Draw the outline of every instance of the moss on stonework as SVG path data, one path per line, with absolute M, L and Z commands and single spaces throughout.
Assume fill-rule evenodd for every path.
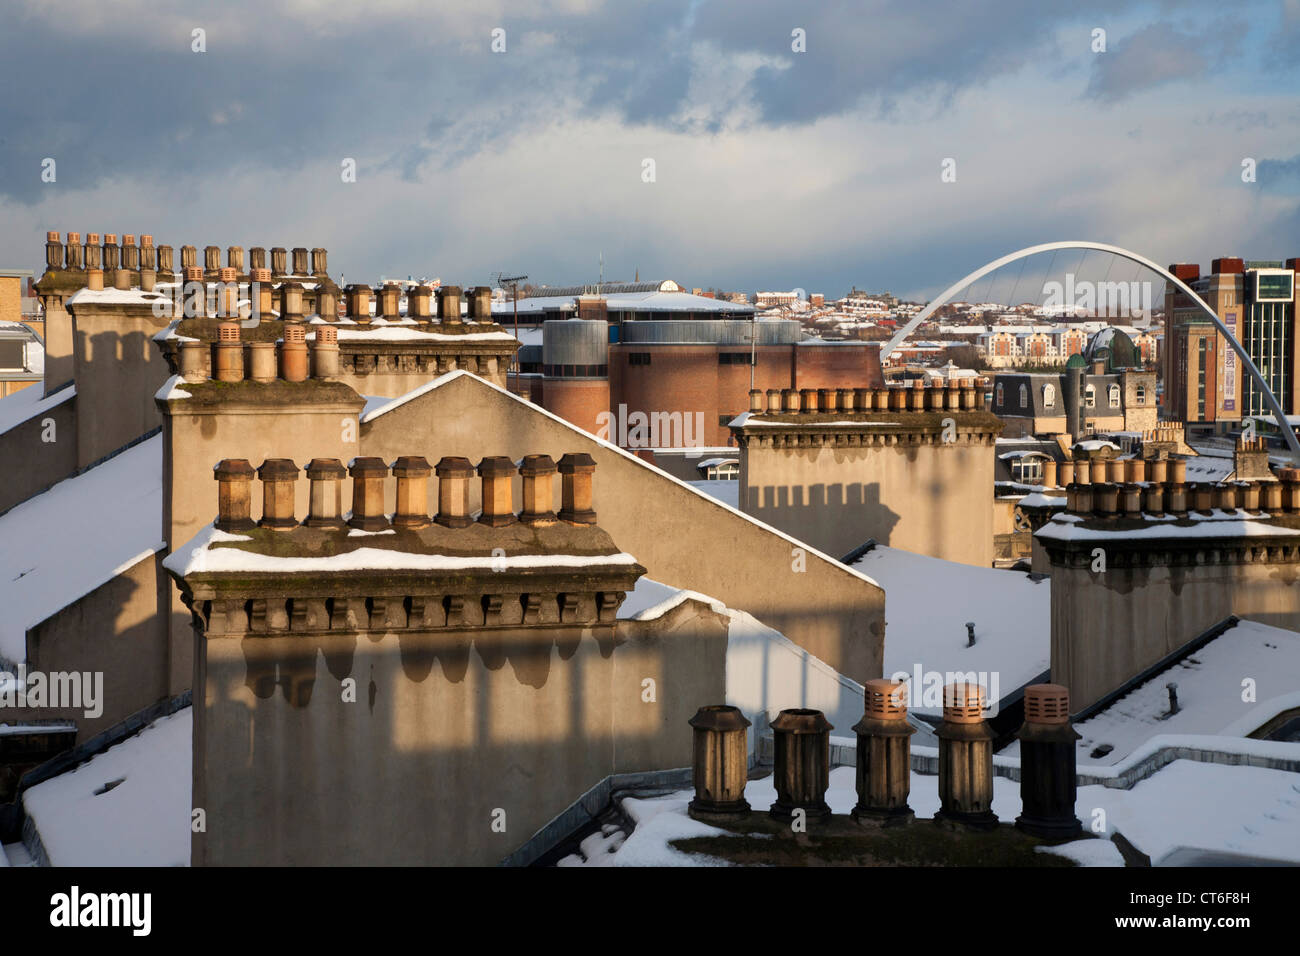
M 184 401 L 187 407 L 206 404 L 217 405 L 232 402 L 273 405 L 350 404 L 358 408 L 364 407 L 364 400 L 349 386 L 341 382 L 311 379 L 300 382 L 292 382 L 280 379 L 268 382 L 258 382 L 246 379 L 238 382 L 224 382 L 211 379 L 206 381 L 194 383 L 185 382 L 181 387 L 191 397 L 175 401 Z
M 595 525 L 575 526 L 561 521 L 542 527 L 532 527 L 519 522 L 499 529 L 476 523 L 461 529 L 453 529 L 434 524 L 425 529 L 409 530 L 393 529 L 394 533 L 350 534 L 353 529 L 328 530 L 302 526 L 286 531 L 257 528 L 239 533 L 251 540 L 214 542 L 208 550 L 236 550 L 276 558 L 326 558 L 350 553 L 363 548 L 407 554 L 442 555 L 453 558 L 491 558 L 496 548 L 511 557 L 538 556 L 556 554 L 579 556 L 602 556 L 620 553 L 609 534 Z
M 919 818 L 907 826 L 860 825 L 846 815 L 834 815 L 824 824 L 809 823 L 806 833 L 795 834 L 789 823 L 772 819 L 767 813 L 755 810 L 747 819 L 735 824 L 713 824 L 738 835 L 699 837 L 670 841 L 670 846 L 684 853 L 702 855 L 742 865 L 812 866 L 944 866 L 1071 867 L 1078 864 L 1065 857 L 1035 851 L 1037 846 L 1051 845 L 1005 824 L 985 833 Z
M 218 327 L 221 323 L 234 320 L 203 317 L 183 318 L 176 328 L 176 334 L 210 343 L 216 341 L 218 336 Z M 274 342 L 282 338 L 284 322 L 278 319 L 262 318 L 256 326 L 248 327 L 241 323 L 240 336 L 242 342 Z

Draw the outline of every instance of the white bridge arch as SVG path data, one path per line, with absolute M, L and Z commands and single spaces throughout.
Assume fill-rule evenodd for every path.
M 956 294 L 981 278 L 1008 264 L 1040 253 L 1071 249 L 1094 250 L 1113 254 L 1147 268 L 1184 293 L 1209 318 L 1241 360 L 1246 370 L 1260 388 L 1294 459 L 1300 462 L 1300 442 L 1289 425 L 1279 402 L 1241 344 L 1216 315 L 1194 291 L 1174 275 L 1150 260 L 1136 253 L 1117 246 L 1084 240 L 1066 240 L 1036 245 L 1008 254 L 976 270 L 948 288 L 931 302 L 896 333 L 881 350 L 881 360 L 887 358 L 916 328 Z

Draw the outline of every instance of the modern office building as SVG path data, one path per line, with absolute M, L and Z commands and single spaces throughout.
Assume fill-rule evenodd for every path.
M 1296 387 L 1299 357 L 1295 345 L 1295 272 L 1300 266 L 1300 258 L 1279 261 L 1247 261 L 1239 258 L 1225 257 L 1213 260 L 1210 274 L 1202 276 L 1197 264 L 1175 264 L 1170 271 L 1189 285 L 1240 341 L 1289 415 L 1300 406 Z M 1237 355 L 1203 312 L 1185 295 L 1169 287 L 1165 304 L 1165 417 L 1193 424 L 1234 423 L 1246 416 L 1268 411 L 1263 394 L 1240 366 Z

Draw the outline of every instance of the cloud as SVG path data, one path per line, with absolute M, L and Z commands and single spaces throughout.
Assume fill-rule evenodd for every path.
M 1235 19 L 1213 22 L 1199 32 L 1184 32 L 1175 24 L 1162 21 L 1146 26 L 1115 44 L 1107 52 L 1096 54 L 1087 95 L 1104 102 L 1116 102 L 1139 92 L 1177 81 L 1201 77 L 1235 53 L 1246 31 L 1245 24 Z

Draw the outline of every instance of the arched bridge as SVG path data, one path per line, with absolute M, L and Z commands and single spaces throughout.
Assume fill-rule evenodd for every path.
M 1300 444 L 1293 429 L 1289 427 L 1281 405 L 1243 346 L 1218 317 L 1188 285 L 1162 267 L 1135 252 L 1113 245 L 1081 240 L 1067 240 L 1031 246 L 1009 254 L 979 268 L 945 290 L 896 333 L 881 350 L 882 360 L 888 357 L 916 328 L 953 297 L 979 279 L 1011 263 L 1042 253 L 1063 250 L 1094 250 L 1109 253 L 1145 267 L 1185 294 L 1212 322 L 1241 360 L 1247 372 L 1259 387 L 1295 460 L 1300 462 Z

